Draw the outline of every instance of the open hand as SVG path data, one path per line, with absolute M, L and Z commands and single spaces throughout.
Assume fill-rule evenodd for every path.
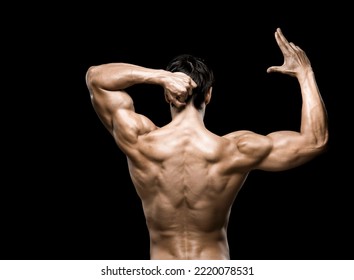
M 267 69 L 267 73 L 274 72 L 278 72 L 292 76 L 299 77 L 300 73 L 306 72 L 309 69 L 311 69 L 311 65 L 309 60 L 307 56 L 303 50 L 298 46 L 291 42 L 289 43 L 283 34 L 280 28 L 276 28 L 275 37 L 276 41 L 282 52 L 284 58 L 284 62 L 282 66 L 272 66 Z

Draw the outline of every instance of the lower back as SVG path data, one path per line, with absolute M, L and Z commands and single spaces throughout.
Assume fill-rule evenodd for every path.
M 229 253 L 229 249 L 226 234 L 226 229 L 207 233 L 186 232 L 164 233 L 162 232 L 150 231 L 150 236 L 151 240 L 150 245 L 150 258 L 153 259 L 198 260 L 217 260 L 215 259 L 225 260 L 230 258 Z

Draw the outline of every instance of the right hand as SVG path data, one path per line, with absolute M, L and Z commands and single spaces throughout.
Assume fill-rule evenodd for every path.
M 185 106 L 186 104 L 185 102 L 189 95 L 192 95 L 192 91 L 197 85 L 187 74 L 180 72 L 169 72 L 169 75 L 165 76 L 163 85 L 166 101 L 174 105 L 178 108 Z

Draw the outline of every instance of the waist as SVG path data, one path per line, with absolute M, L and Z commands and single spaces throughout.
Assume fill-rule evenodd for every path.
M 161 259 L 192 260 L 202 259 L 206 260 L 209 259 L 214 260 L 219 259 L 221 260 L 230 259 L 229 253 L 229 249 L 227 240 L 226 229 L 210 232 L 186 231 L 150 231 L 150 253 L 151 259 Z

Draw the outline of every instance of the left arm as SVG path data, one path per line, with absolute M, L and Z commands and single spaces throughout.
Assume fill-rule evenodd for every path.
M 139 136 L 157 128 L 148 118 L 135 112 L 133 101 L 126 89 L 136 84 L 153 84 L 162 86 L 165 90 L 166 99 L 174 104 L 178 107 L 184 105 L 185 96 L 191 92 L 191 88 L 195 86 L 195 84 L 190 77 L 183 73 L 173 73 L 165 70 L 153 69 L 126 63 L 110 63 L 91 67 L 86 72 L 86 83 L 90 93 L 92 103 L 95 110 L 104 125 L 114 137 L 117 143 L 125 153 L 132 152 Z

